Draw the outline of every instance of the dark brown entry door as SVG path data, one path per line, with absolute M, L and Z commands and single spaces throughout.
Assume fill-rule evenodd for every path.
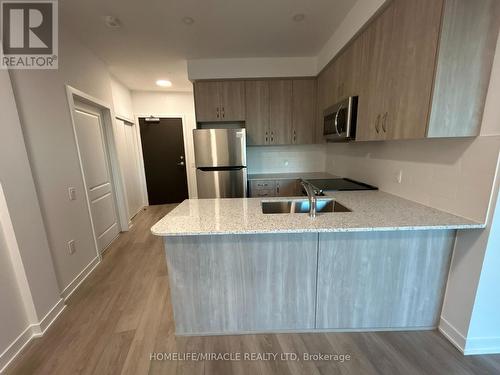
M 182 119 L 178 118 L 160 118 L 159 121 L 146 121 L 145 118 L 139 118 L 141 139 L 149 204 L 153 205 L 182 202 L 183 200 L 188 198 L 188 193 L 184 145 L 182 123 Z

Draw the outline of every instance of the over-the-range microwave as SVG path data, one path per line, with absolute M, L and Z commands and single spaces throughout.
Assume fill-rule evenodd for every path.
M 347 141 L 355 139 L 356 131 L 357 114 L 358 100 L 358 96 L 351 96 L 326 109 L 324 112 L 324 131 L 323 133 L 328 142 L 338 142 Z

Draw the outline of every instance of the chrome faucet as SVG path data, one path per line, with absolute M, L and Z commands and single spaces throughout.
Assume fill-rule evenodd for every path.
M 307 194 L 309 202 L 309 215 L 312 219 L 316 217 L 317 199 L 316 195 L 315 190 L 312 184 L 307 181 L 303 180 L 301 180 L 301 184 L 305 190 Z

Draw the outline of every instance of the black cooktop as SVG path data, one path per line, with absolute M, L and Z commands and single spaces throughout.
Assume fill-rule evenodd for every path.
M 368 190 L 377 190 L 378 188 L 367 184 L 350 179 L 346 178 L 336 178 L 332 179 L 318 179 L 308 180 L 319 192 L 332 191 L 345 191 Z

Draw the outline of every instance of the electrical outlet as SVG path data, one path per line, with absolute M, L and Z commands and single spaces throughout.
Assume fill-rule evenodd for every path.
M 69 254 L 73 255 L 76 251 L 75 241 L 74 240 L 70 240 L 69 242 L 68 240 L 68 246 Z
M 395 182 L 397 182 L 399 184 L 403 183 L 402 182 L 403 176 L 403 172 L 404 171 L 400 170 L 399 171 L 395 173 Z
M 69 187 L 68 190 L 69 200 L 76 200 L 76 188 L 72 187 Z

